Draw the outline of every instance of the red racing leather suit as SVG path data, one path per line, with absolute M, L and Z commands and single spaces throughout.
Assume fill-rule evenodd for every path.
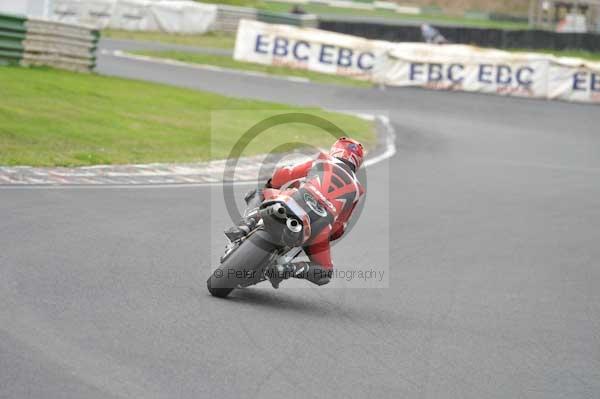
M 359 182 L 354 172 L 342 161 L 327 154 L 322 153 L 315 159 L 295 166 L 276 169 L 273 174 L 270 183 L 273 188 L 277 189 L 291 181 L 302 178 L 306 178 L 303 187 L 312 192 L 317 199 L 333 216 L 334 222 L 319 232 L 304 248 L 311 261 L 316 263 L 329 270 L 333 269 L 330 251 L 330 241 L 338 239 L 344 234 L 347 225 L 358 202 L 365 192 L 364 188 Z

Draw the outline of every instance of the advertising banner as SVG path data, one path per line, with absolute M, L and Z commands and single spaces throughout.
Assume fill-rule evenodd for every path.
M 562 58 L 547 54 L 505 51 L 457 44 L 397 43 L 370 40 L 358 37 L 310 28 L 298 28 L 293 26 L 269 24 L 257 21 L 241 20 L 238 29 L 234 54 L 235 60 L 277 66 L 282 66 L 350 77 L 388 86 L 417 86 L 431 89 L 463 91 L 522 97 L 600 103 L 600 63 L 594 63 L 574 58 Z
M 548 85 L 548 99 L 557 99 L 569 101 L 588 102 L 600 103 L 600 63 L 583 62 L 579 59 L 559 58 L 554 61 L 549 68 Z
M 498 50 L 492 50 L 463 45 L 436 45 L 416 43 L 399 43 L 383 57 L 377 71 L 376 80 L 387 85 L 400 86 L 419 86 L 436 89 L 482 92 L 503 95 L 545 98 L 547 93 L 548 57 L 543 55 L 521 53 L 517 54 Z
M 270 65 L 284 65 L 289 67 L 345 76 L 366 80 L 371 80 L 376 61 L 394 44 L 387 42 L 369 40 L 352 36 L 309 28 L 301 28 L 285 25 L 276 25 L 250 20 L 241 20 L 238 27 L 234 56 L 235 60 Z

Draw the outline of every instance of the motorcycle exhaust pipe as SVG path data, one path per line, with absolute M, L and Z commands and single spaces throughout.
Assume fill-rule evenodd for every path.
M 302 230 L 302 226 L 298 221 L 298 220 L 292 218 L 288 218 L 286 222 L 286 225 L 289 230 L 294 233 L 297 233 L 301 231 Z
M 281 218 L 285 218 L 286 216 L 286 209 L 282 205 L 277 203 L 275 206 L 275 215 Z
M 280 203 L 276 203 L 266 208 L 265 208 L 260 211 L 261 217 L 263 217 L 273 215 L 281 219 L 285 219 L 286 217 L 286 211 L 284 205 L 283 207 Z

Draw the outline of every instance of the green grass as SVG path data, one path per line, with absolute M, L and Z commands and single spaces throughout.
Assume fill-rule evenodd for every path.
M 371 83 L 354 79 L 347 77 L 321 73 L 300 69 L 294 69 L 282 66 L 274 66 L 250 63 L 237 61 L 228 56 L 215 55 L 192 53 L 173 51 L 141 51 L 134 53 L 154 57 L 172 59 L 184 62 L 217 66 L 232 69 L 261 72 L 273 75 L 303 77 L 315 82 L 346 85 L 358 87 L 370 87 Z
M 40 68 L 2 67 L 0 71 L 0 165 L 67 166 L 161 162 L 191 162 L 226 158 L 232 147 L 246 129 L 267 117 L 284 112 L 305 112 L 326 118 L 370 146 L 376 141 L 372 124 L 352 116 L 327 112 L 313 108 L 298 108 L 272 103 L 231 98 L 209 93 L 138 81 Z M 249 145 L 244 155 L 259 154 L 279 144 L 301 141 L 324 147 L 332 142 L 331 136 L 319 129 L 308 125 L 295 123 L 270 129 Z
M 235 42 L 235 34 L 222 32 L 211 32 L 203 34 L 195 34 L 189 35 L 164 33 L 160 32 L 145 32 L 114 30 L 105 30 L 101 32 L 103 37 L 118 39 L 136 40 L 168 43 L 173 44 L 185 45 L 210 48 L 214 48 L 233 49 Z
M 356 17 L 359 16 L 384 18 L 398 22 L 407 21 L 419 21 L 428 22 L 433 24 L 438 23 L 460 25 L 460 26 L 490 28 L 507 29 L 528 29 L 528 23 L 504 21 L 497 21 L 467 18 L 434 13 L 436 14 L 422 14 L 418 15 L 408 14 L 402 14 L 389 10 L 359 10 L 350 8 L 332 7 L 326 5 L 316 4 L 304 4 L 300 6 L 307 12 L 319 15 L 336 15 L 340 16 L 347 15 Z M 269 1 L 263 3 L 260 7 L 269 11 L 278 12 L 289 12 L 293 5 L 289 3 Z
M 418 15 L 397 13 L 393 11 L 384 9 L 378 10 L 361 10 L 350 8 L 336 7 L 332 7 L 322 4 L 302 4 L 301 6 L 306 12 L 318 15 L 357 16 L 386 18 L 397 22 L 410 21 L 428 22 L 434 24 L 438 23 L 472 27 L 507 29 L 529 29 L 528 24 L 522 22 L 502 21 L 488 20 L 476 18 L 469 18 L 443 14 L 442 11 L 425 13 Z M 274 12 L 289 12 L 294 5 L 290 3 L 266 0 L 220 0 L 215 3 L 230 4 L 239 6 L 252 7 Z M 195 0 L 210 3 L 216 2 L 211 0 Z
M 195 0 L 195 1 L 208 3 L 211 4 L 223 4 L 235 6 L 248 7 L 256 8 L 261 6 L 262 4 L 262 0 L 219 0 L 215 1 L 207 0 Z

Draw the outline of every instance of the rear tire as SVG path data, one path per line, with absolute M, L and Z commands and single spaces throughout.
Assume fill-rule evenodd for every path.
M 255 284 L 262 280 L 261 272 L 268 261 L 273 252 L 277 247 L 272 241 L 269 234 L 265 231 L 261 229 L 256 231 L 241 244 L 211 275 L 207 281 L 207 288 L 211 295 L 221 298 L 226 298 L 237 286 L 247 286 Z

